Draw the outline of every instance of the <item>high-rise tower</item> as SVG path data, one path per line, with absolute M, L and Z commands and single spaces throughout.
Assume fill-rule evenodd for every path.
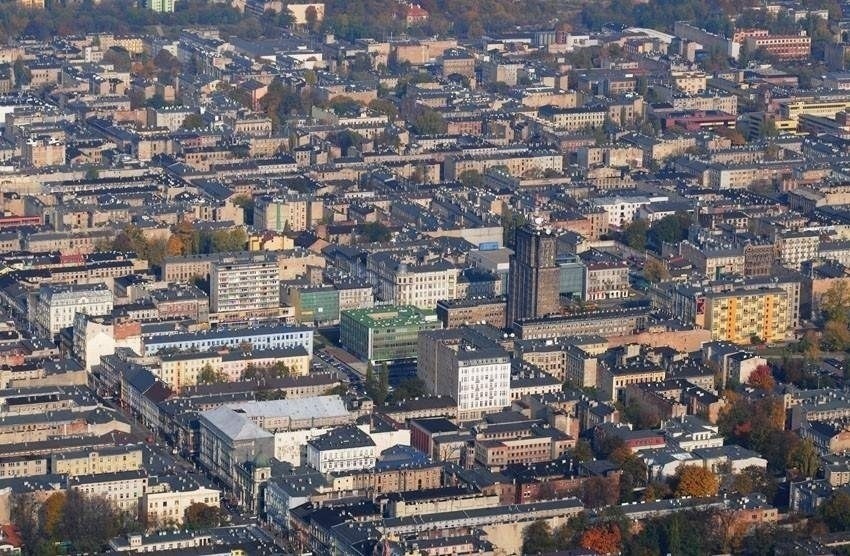
M 556 263 L 557 237 L 551 230 L 528 226 L 523 226 L 515 231 L 515 252 L 510 259 L 507 323 L 509 327 L 515 320 L 542 316 L 557 313 L 559 309 L 559 287 L 560 271 Z

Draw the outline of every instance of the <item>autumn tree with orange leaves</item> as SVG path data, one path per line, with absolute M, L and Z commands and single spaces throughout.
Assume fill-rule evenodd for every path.
M 616 524 L 612 524 L 600 525 L 590 528 L 583 533 L 580 540 L 580 546 L 586 549 L 595 551 L 601 554 L 617 554 L 620 550 L 622 538 L 619 526 Z
M 713 496 L 717 494 L 719 487 L 719 482 L 717 476 L 710 470 L 699 465 L 686 465 L 678 468 L 675 479 L 676 483 L 675 496 L 685 496 L 704 497 Z
M 772 390 L 775 386 L 776 382 L 768 365 L 763 364 L 756 367 L 756 368 L 750 375 L 748 379 L 748 384 L 751 386 L 761 390 L 768 391 Z

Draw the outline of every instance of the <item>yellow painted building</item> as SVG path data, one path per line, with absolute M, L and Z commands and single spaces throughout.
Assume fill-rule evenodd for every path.
M 143 467 L 142 451 L 139 446 L 131 445 L 80 451 L 56 453 L 51 456 L 51 472 L 55 474 L 67 474 L 71 477 L 139 470 Z
M 786 339 L 790 308 L 787 293 L 779 288 L 767 288 L 758 290 L 735 290 L 724 292 L 713 292 L 705 295 L 705 314 L 704 327 L 711 332 L 712 340 L 721 340 L 744 344 L 749 344 L 754 335 L 766 342 L 774 342 Z
M 208 364 L 215 370 L 219 370 L 221 363 L 221 355 L 213 352 L 204 352 L 202 353 L 179 353 L 161 357 L 159 372 L 155 374 L 174 391 L 178 392 L 183 388 L 197 385 L 199 375 Z

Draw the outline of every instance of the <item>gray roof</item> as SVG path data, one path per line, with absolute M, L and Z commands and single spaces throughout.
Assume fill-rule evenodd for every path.
M 237 410 L 248 417 L 271 417 L 275 416 L 286 417 L 296 420 L 316 418 L 337 417 L 348 415 L 348 411 L 342 399 L 338 396 L 316 396 L 304 398 L 263 401 L 252 401 L 227 405 L 233 410 Z
M 257 425 L 243 414 L 237 412 L 232 409 L 225 407 L 218 407 L 218 408 L 201 413 L 200 417 L 205 420 L 221 432 L 232 440 L 242 440 L 262 438 L 274 438 L 273 434 L 266 431 Z
M 343 426 L 332 430 L 316 438 L 309 441 L 308 444 L 319 450 L 335 450 L 339 449 L 375 446 L 375 444 L 371 437 L 355 426 Z

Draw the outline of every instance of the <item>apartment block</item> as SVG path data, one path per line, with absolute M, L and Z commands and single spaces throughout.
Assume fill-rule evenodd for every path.
M 210 310 L 215 313 L 243 313 L 249 316 L 274 312 L 280 307 L 280 285 L 277 259 L 263 254 L 252 254 L 247 256 L 224 257 L 212 263 L 210 270 Z
M 362 359 L 369 361 L 384 361 L 417 357 L 418 338 L 420 331 L 440 329 L 442 326 L 435 313 L 431 310 L 420 309 L 410 305 L 382 306 L 366 309 L 342 311 L 340 321 L 340 343 L 349 351 Z
M 39 288 L 35 312 L 31 318 L 45 334 L 56 335 L 64 328 L 72 326 L 77 313 L 98 316 L 109 314 L 113 308 L 113 294 L 104 283 L 89 285 L 44 285 Z
M 510 404 L 510 385 L 511 367 L 509 354 L 499 345 L 468 328 L 460 328 L 440 331 L 423 332 L 419 337 L 419 349 L 416 373 L 432 393 L 451 396 L 458 403 L 458 415 L 461 420 L 476 419 L 488 413 L 500 410 Z
M 705 295 L 705 319 L 704 328 L 710 331 L 714 340 L 723 340 L 741 344 L 749 344 L 752 338 L 756 337 L 766 342 L 782 341 L 787 338 L 789 318 L 789 302 L 787 292 L 779 288 L 766 288 L 759 290 L 735 290 L 723 292 L 710 292 Z
M 306 196 L 271 197 L 263 196 L 255 199 L 254 222 L 255 227 L 262 230 L 271 230 L 279 232 L 286 231 L 303 231 L 310 228 L 321 221 L 323 216 L 323 202 Z

